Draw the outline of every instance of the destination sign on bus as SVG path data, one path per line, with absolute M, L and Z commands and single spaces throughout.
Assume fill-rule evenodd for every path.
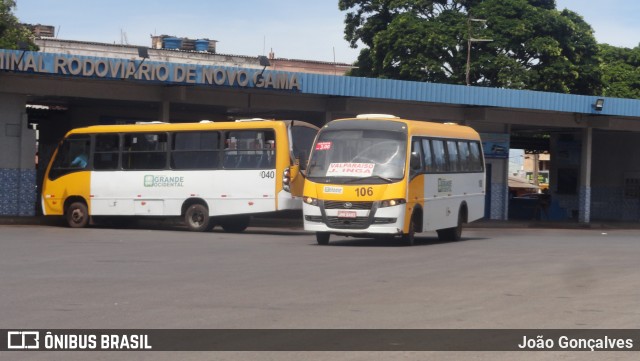
M 375 165 L 374 163 L 331 163 L 328 168 L 326 176 L 339 176 L 362 177 L 367 177 L 372 175 Z

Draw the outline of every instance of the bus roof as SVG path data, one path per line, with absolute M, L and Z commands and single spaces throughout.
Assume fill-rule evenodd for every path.
M 295 120 L 261 120 L 259 121 L 245 121 L 237 122 L 231 121 L 217 122 L 205 121 L 207 122 L 175 123 L 153 122 L 147 122 L 135 124 L 115 125 L 97 125 L 73 129 L 68 132 L 66 136 L 73 134 L 104 133 L 137 132 L 152 132 L 214 130 L 229 129 L 234 130 L 249 129 L 272 128 L 290 125 L 302 126 L 317 129 L 317 127 L 307 122 Z
M 480 136 L 473 128 L 453 123 L 442 123 L 427 121 L 413 120 L 403 119 L 392 115 L 382 114 L 367 114 L 359 115 L 354 118 L 348 118 L 336 119 L 330 123 L 335 123 L 347 121 L 354 122 L 366 122 L 370 121 L 381 122 L 398 122 L 406 125 L 409 135 L 434 136 L 447 138 L 466 139 L 480 140 Z

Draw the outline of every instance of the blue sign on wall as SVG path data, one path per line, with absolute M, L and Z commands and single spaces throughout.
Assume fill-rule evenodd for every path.
M 480 134 L 482 142 L 485 158 L 499 158 L 504 159 L 508 158 L 509 154 L 510 144 L 510 134 L 492 133 L 482 133 Z

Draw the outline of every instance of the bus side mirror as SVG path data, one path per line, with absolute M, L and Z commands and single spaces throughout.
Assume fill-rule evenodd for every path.
M 304 184 L 304 176 L 298 164 L 294 164 L 289 167 L 285 172 L 285 176 L 283 178 L 283 189 L 288 192 L 290 192 L 292 196 L 301 197 L 303 192 Z
M 296 164 L 290 166 L 289 169 L 290 174 L 290 178 L 292 182 L 296 179 L 301 172 L 301 170 L 299 165 L 296 161 Z

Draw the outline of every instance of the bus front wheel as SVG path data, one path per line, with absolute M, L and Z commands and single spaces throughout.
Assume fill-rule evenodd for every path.
M 321 245 L 328 245 L 329 243 L 330 237 L 330 233 L 326 232 L 316 232 L 316 239 L 318 244 Z
M 69 205 L 66 211 L 66 218 L 68 225 L 72 228 L 81 228 L 86 227 L 89 221 L 89 218 L 87 206 L 82 202 L 74 202 Z
M 209 213 L 207 207 L 201 204 L 193 204 L 186 209 L 185 216 L 185 222 L 187 227 L 189 231 L 200 232 L 207 230 L 209 225 Z
M 413 246 L 415 243 L 416 224 L 415 217 L 412 217 L 410 221 L 408 232 L 409 233 L 403 234 L 401 239 L 403 244 L 406 246 Z

